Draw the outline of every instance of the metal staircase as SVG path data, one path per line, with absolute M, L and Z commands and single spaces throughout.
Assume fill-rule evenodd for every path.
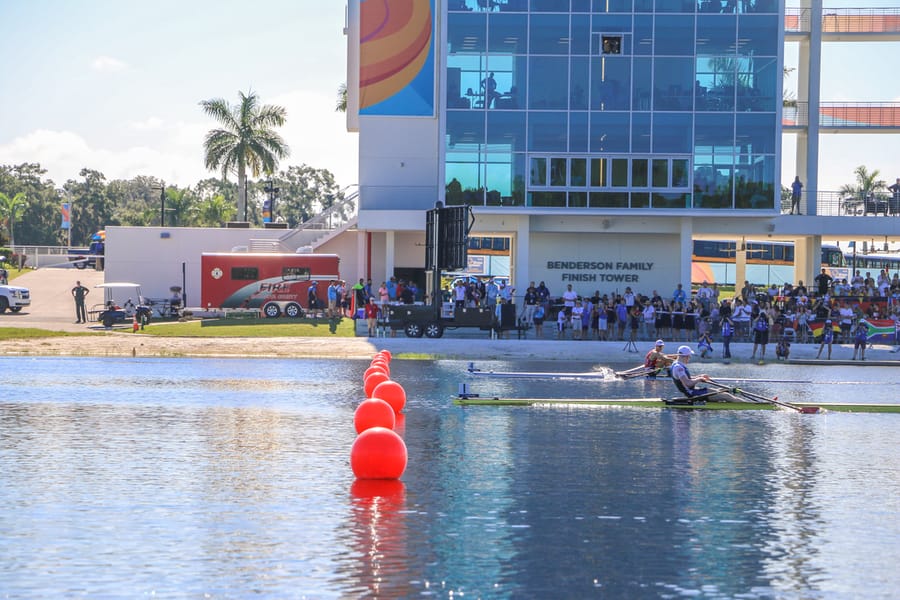
M 342 199 L 337 201 L 331 206 L 321 213 L 300 224 L 277 239 L 250 239 L 249 252 L 271 252 L 292 253 L 304 248 L 312 252 L 324 243 L 357 224 L 359 192 L 358 187 L 354 185 L 342 190 Z M 345 194 L 352 188 L 352 192 Z

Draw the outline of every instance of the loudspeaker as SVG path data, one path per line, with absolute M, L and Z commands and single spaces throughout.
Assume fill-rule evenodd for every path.
M 468 228 L 468 206 L 459 206 L 447 208 L 436 208 L 426 212 L 426 247 L 425 270 L 444 270 L 451 271 L 464 270 L 467 266 Z

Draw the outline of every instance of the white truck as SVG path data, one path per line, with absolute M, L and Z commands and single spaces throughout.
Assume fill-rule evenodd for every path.
M 20 286 L 4 285 L 0 285 L 0 314 L 4 313 L 8 309 L 13 312 L 19 312 L 25 307 L 30 305 L 30 293 L 29 289 Z

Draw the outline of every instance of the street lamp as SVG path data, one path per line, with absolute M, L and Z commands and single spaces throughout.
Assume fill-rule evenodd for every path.
M 280 188 L 275 187 L 272 178 L 269 177 L 263 189 L 269 195 L 268 200 L 264 201 L 263 210 L 263 223 L 271 223 L 275 222 L 275 205 L 277 196 L 280 191 Z

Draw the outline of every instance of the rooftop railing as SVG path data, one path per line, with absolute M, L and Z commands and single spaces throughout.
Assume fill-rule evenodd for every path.
M 900 8 L 827 8 L 823 8 L 822 27 L 823 34 L 838 33 L 900 33 Z M 791 33 L 809 33 L 811 26 L 811 9 L 805 8 L 787 8 L 785 14 L 784 31 Z

